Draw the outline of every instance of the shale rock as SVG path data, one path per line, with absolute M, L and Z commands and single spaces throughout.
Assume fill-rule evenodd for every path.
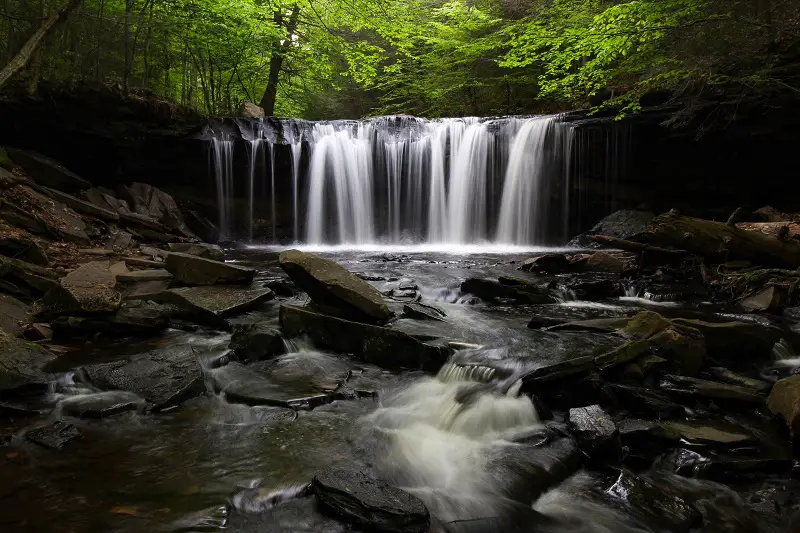
M 51 378 L 41 369 L 48 363 L 54 360 L 55 356 L 41 346 L 14 337 L 0 329 L 0 397 L 9 397 L 19 393 L 34 392 L 46 391 Z
M 28 238 L 24 238 L 12 236 L 6 236 L 0 237 L 0 254 L 40 266 L 47 266 L 50 262 L 48 257 L 42 247 L 28 235 Z
M 17 335 L 22 332 L 24 323 L 28 320 L 30 311 L 29 306 L 18 300 L 8 295 L 0 294 L 0 330 L 3 330 L 13 335 Z
M 656 530 L 675 532 L 687 532 L 702 523 L 702 515 L 693 505 L 663 483 L 659 483 L 654 479 L 642 476 L 638 476 L 627 470 L 623 470 L 614 485 L 608 489 L 607 494 L 627 504 L 634 515 Z
M 177 313 L 173 306 L 163 305 L 150 301 L 135 300 L 124 302 L 118 311 L 110 315 L 90 317 L 61 316 L 52 321 L 51 325 L 56 339 L 63 339 L 90 336 L 97 333 L 115 334 L 123 336 L 130 335 L 154 335 L 169 327 L 171 316 Z
M 239 360 L 254 361 L 269 359 L 287 352 L 280 331 L 273 325 L 266 323 L 257 323 L 255 324 L 243 324 L 234 326 L 229 348 L 233 350 Z
M 566 255 L 558 253 L 554 253 L 526 259 L 519 268 L 519 270 L 526 271 L 556 273 L 566 270 L 569 265 L 569 260 Z
M 595 246 L 588 238 L 587 240 L 586 235 L 605 235 L 625 239 L 629 239 L 637 235 L 645 232 L 650 221 L 655 217 L 654 213 L 646 211 L 630 210 L 620 210 L 605 217 L 589 231 L 574 238 L 566 245 L 569 247 L 577 247 L 582 248 Z
M 773 414 L 782 418 L 786 421 L 792 436 L 795 440 L 800 433 L 800 375 L 796 375 L 785 379 L 779 380 L 773 387 L 768 400 L 768 407 Z
M 707 349 L 710 356 L 719 359 L 749 361 L 756 359 L 768 357 L 773 346 L 782 337 L 779 329 L 750 322 L 735 322 L 714 323 L 693 319 L 678 318 L 672 321 L 676 324 L 685 325 L 700 331 L 705 339 Z
M 624 263 L 618 258 L 606 252 L 594 252 L 587 260 L 585 267 L 586 270 L 600 272 L 620 273 L 624 268 Z
M 577 279 L 566 286 L 570 289 L 574 291 L 579 300 L 583 300 L 594 301 L 623 295 L 624 293 L 622 286 L 619 282 L 611 279 L 603 279 L 585 280 Z
M 544 366 L 535 369 L 528 373 L 523 379 L 525 383 L 534 386 L 544 383 L 561 379 L 566 377 L 591 372 L 594 368 L 594 358 L 591 356 L 583 356 Z
M 648 352 L 650 348 L 650 342 L 646 340 L 630 341 L 615 349 L 594 358 L 594 362 L 597 369 L 601 371 L 607 370 L 612 368 L 632 361 L 642 356 Z
M 103 220 L 111 222 L 115 222 L 119 220 L 119 214 L 115 211 L 113 211 L 99 207 L 94 204 L 54 189 L 45 187 L 40 189 L 46 194 L 59 202 L 80 213 Z
M 171 231 L 177 232 L 188 238 L 196 238 L 195 234 L 186 226 L 181 213 L 175 201 L 170 195 L 151 185 L 142 183 L 133 183 L 129 186 L 120 186 L 120 196 L 127 200 L 136 214 L 146 216 L 156 220 Z
M 720 367 L 712 367 L 707 371 L 714 377 L 728 384 L 750 388 L 758 392 L 764 393 L 768 391 L 772 388 L 772 384 L 758 379 L 751 378 L 737 374 L 726 368 Z
M 290 337 L 307 334 L 317 346 L 327 348 L 344 353 L 351 353 L 365 361 L 389 368 L 422 368 L 432 370 L 438 370 L 448 357 L 448 350 L 427 344 L 405 333 L 385 327 L 375 326 L 346 320 L 315 312 L 308 309 L 287 305 L 280 305 L 280 321 L 283 332 Z
M 191 346 L 182 344 L 135 355 L 127 360 L 84 366 L 81 373 L 87 377 L 90 382 L 101 389 L 131 392 L 153 404 L 153 409 L 157 411 L 171 407 L 191 398 L 201 395 L 206 391 L 200 366 Z
M 85 190 L 91 187 L 90 183 L 59 164 L 55 161 L 37 153 L 9 147 L 7 151 L 14 163 L 22 167 L 30 177 L 40 184 L 62 190 L 71 191 Z
M 164 266 L 175 277 L 175 281 L 187 285 L 209 285 L 229 283 L 234 284 L 246 284 L 252 282 L 256 270 L 186 254 L 173 252 L 167 256 Z
M 130 283 L 136 283 L 150 281 L 165 281 L 169 282 L 173 279 L 173 275 L 164 269 L 154 269 L 150 270 L 142 270 L 122 273 L 117 275 L 117 282 L 125 284 Z
M 4 282 L 0 286 L 5 289 L 14 288 L 24 293 L 28 293 L 34 296 L 40 296 L 55 288 L 60 288 L 59 282 L 57 281 L 55 273 L 49 270 L 33 264 L 0 255 L 0 282 Z
M 0 204 L 0 216 L 13 225 L 23 228 L 33 233 L 47 235 L 60 239 L 81 244 L 89 243 L 91 238 L 85 233 L 86 225 L 76 213 L 63 204 L 57 202 L 25 185 L 18 185 L 5 191 L 4 196 Z
M 484 300 L 490 301 L 499 300 L 510 300 L 518 303 L 537 304 L 553 303 L 555 300 L 546 289 L 541 288 L 529 282 L 515 278 L 504 277 L 502 281 L 495 281 L 487 279 L 470 278 L 461 283 L 461 291 L 472 294 Z
M 115 289 L 117 274 L 121 268 L 108 261 L 93 261 L 82 265 L 60 280 L 60 288 L 55 288 L 46 295 L 43 302 L 44 309 L 48 314 L 57 315 L 73 313 L 113 313 L 119 308 L 122 300 L 122 294 Z
M 725 447 L 732 447 L 757 443 L 758 441 L 753 435 L 744 428 L 733 424 L 723 423 L 710 420 L 704 421 L 673 421 L 664 423 L 664 427 L 680 434 L 681 438 L 690 443 L 704 445 L 713 445 Z
M 620 329 L 620 333 L 636 338 L 648 340 L 655 349 L 657 355 L 675 363 L 684 375 L 696 375 L 702 367 L 706 356 L 705 338 L 700 331 L 687 325 L 669 320 L 656 313 L 649 311 L 643 311 L 630 320 L 626 326 Z
M 248 101 L 243 101 L 239 108 L 239 112 L 240 116 L 248 118 L 265 118 L 265 110 L 262 108 Z
M 430 525 L 430 515 L 424 504 L 416 497 L 406 492 L 369 477 L 361 472 L 336 469 L 330 469 L 315 474 L 312 483 L 313 489 L 319 504 L 328 511 L 361 528 L 396 533 L 426 533 Z
M 668 396 L 655 390 L 617 384 L 611 385 L 612 392 L 619 405 L 640 416 L 659 419 L 669 419 L 680 418 L 684 416 L 686 412 L 684 408 L 671 400 Z
M 180 314 L 214 327 L 229 328 L 228 324 L 222 319 L 252 309 L 274 298 L 274 293 L 269 289 L 254 284 L 249 286 L 226 285 L 218 286 L 185 287 L 170 289 L 152 298 L 162 303 L 171 304 L 177 307 Z
M 757 293 L 743 299 L 739 304 L 744 310 L 751 312 L 757 312 L 778 313 L 784 307 L 788 300 L 788 287 L 773 285 L 768 285 Z
M 170 252 L 178 252 L 205 258 L 217 261 L 224 261 L 224 252 L 218 245 L 203 243 L 168 243 L 168 245 Z
M 41 446 L 55 450 L 59 450 L 74 440 L 81 438 L 81 434 L 74 425 L 61 421 L 56 421 L 51 424 L 39 427 L 27 432 L 25 436 L 28 440 Z
M 734 453 L 707 447 L 692 450 L 686 449 L 677 449 L 667 454 L 662 461 L 675 473 L 686 477 L 724 481 L 740 480 L 742 476 L 754 475 L 762 478 L 766 474 L 785 474 L 791 467 L 792 462 L 791 454 L 775 450 L 756 449 L 751 453 Z
M 621 458 L 621 445 L 619 432 L 613 420 L 597 405 L 592 405 L 587 407 L 573 408 L 569 410 L 569 425 L 576 437 L 582 451 L 593 460 L 601 460 L 615 462 Z
M 683 376 L 667 375 L 661 383 L 660 388 L 669 394 L 680 397 L 701 398 L 757 405 L 762 405 L 765 398 L 751 388 L 732 385 Z
M 662 422 L 637 419 L 625 419 L 619 422 L 618 427 L 622 444 L 634 452 L 650 452 L 651 457 L 660 452 L 666 447 L 675 443 L 680 440 L 681 434 Z
M 436 307 L 418 303 L 408 303 L 403 306 L 403 317 L 408 318 L 424 320 L 444 321 L 444 319 L 447 315 L 443 311 Z
M 335 262 L 295 250 L 289 250 L 280 254 L 280 265 L 294 283 L 304 290 L 318 307 L 325 312 L 343 318 L 375 324 L 384 324 L 392 317 L 389 309 L 378 290 Z

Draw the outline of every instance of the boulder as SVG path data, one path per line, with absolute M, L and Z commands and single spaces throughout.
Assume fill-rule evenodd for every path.
M 119 214 L 115 211 L 99 207 L 92 203 L 75 197 L 69 194 L 53 189 L 46 187 L 39 189 L 57 201 L 69 207 L 77 212 L 106 221 L 115 222 L 119 220 Z
M 109 391 L 115 390 L 131 392 L 153 404 L 153 410 L 158 411 L 174 406 L 206 392 L 202 371 L 192 347 L 186 343 L 157 349 L 132 356 L 127 360 L 84 366 L 80 373 L 98 388 Z
M 730 360 L 750 361 L 768 357 L 774 345 L 781 337 L 781 331 L 777 328 L 765 326 L 751 322 L 734 322 L 713 323 L 695 319 L 678 318 L 671 321 L 675 324 L 685 325 L 697 330 L 703 335 L 709 356 L 717 359 Z
M 461 291 L 467 293 L 475 295 L 484 300 L 490 301 L 499 300 L 507 300 L 527 304 L 544 304 L 556 302 L 547 290 L 527 281 L 504 276 L 501 282 L 487 279 L 470 278 L 461 283 Z
M 622 451 L 619 431 L 610 416 L 601 409 L 599 405 L 592 405 L 587 407 L 573 408 L 569 410 L 569 426 L 577 439 L 580 449 L 591 459 L 606 462 L 616 462 L 620 460 Z
M 427 344 L 405 333 L 388 328 L 350 321 L 285 304 L 280 307 L 279 317 L 282 330 L 289 337 L 307 334 L 317 346 L 334 350 L 343 353 L 350 353 L 365 361 L 389 368 L 406 368 L 438 370 L 447 359 L 449 350 Z
M 565 254 L 557 253 L 552 253 L 526 259 L 519 268 L 519 270 L 526 271 L 556 273 L 565 271 L 569 265 L 569 260 Z
M 395 533 L 426 533 L 430 526 L 430 515 L 424 504 L 416 497 L 402 490 L 370 477 L 361 472 L 337 469 L 330 469 L 318 473 L 313 477 L 312 486 L 316 497 L 321 506 L 329 512 L 360 528 Z
M 681 397 L 702 398 L 720 401 L 726 401 L 757 405 L 763 405 L 764 397 L 751 388 L 732 385 L 683 376 L 666 375 L 660 384 L 660 388 L 671 395 Z
M 800 374 L 779 380 L 773 387 L 768 400 L 767 405 L 773 415 L 781 417 L 785 421 L 789 428 L 792 438 L 795 439 L 800 435 Z
M 65 339 L 91 336 L 97 333 L 103 333 L 123 336 L 134 335 L 154 335 L 169 327 L 171 315 L 177 314 L 175 308 L 171 306 L 159 304 L 151 301 L 135 300 L 123 302 L 119 310 L 112 314 L 99 316 L 60 316 L 51 322 L 55 339 Z
M 60 286 L 48 292 L 42 303 L 45 312 L 52 315 L 57 315 L 75 313 L 114 313 L 120 306 L 123 297 L 115 288 L 117 275 L 113 269 L 114 265 L 108 261 L 93 261 L 82 265 L 60 280 Z
M 644 310 L 631 319 L 624 327 L 619 330 L 622 334 L 639 339 L 647 339 L 654 348 L 657 355 L 674 363 L 684 374 L 692 376 L 697 374 L 704 364 L 706 353 L 705 339 L 700 331 L 683 323 L 671 321 L 654 312 Z
M 588 280 L 576 279 L 566 286 L 575 293 L 579 300 L 596 301 L 623 295 L 624 291 L 622 285 L 618 281 L 610 279 L 598 279 Z
M 26 439 L 41 446 L 55 450 L 59 450 L 74 440 L 82 438 L 82 436 L 75 426 L 76 425 L 60 421 L 55 422 L 30 430 L 25 435 Z
M 269 359 L 287 352 L 280 331 L 274 326 L 267 323 L 256 323 L 254 324 L 243 324 L 234 326 L 229 347 L 240 360 L 255 361 Z
M 29 319 L 29 315 L 30 309 L 28 305 L 8 295 L 0 294 L 0 329 L 14 335 L 18 335 L 23 331 L 23 326 Z
M 235 285 L 188 287 L 176 288 L 165 291 L 153 297 L 156 301 L 173 305 L 177 307 L 180 315 L 214 327 L 230 328 L 224 318 L 245 312 L 258 306 L 274 298 L 274 293 L 269 289 L 254 284 L 249 286 L 239 286 Z
M 239 115 L 246 118 L 253 118 L 257 119 L 265 117 L 265 110 L 261 107 L 248 101 L 243 101 L 239 108 Z
M 120 185 L 120 197 L 128 201 L 134 213 L 156 220 L 170 231 L 174 231 L 188 238 L 198 238 L 184 223 L 183 217 L 175 201 L 170 195 L 151 185 L 143 183 L 133 183 L 129 186 Z
M 628 511 L 656 531 L 669 531 L 675 533 L 687 532 L 702 524 L 703 516 L 690 502 L 686 500 L 667 483 L 660 483 L 652 478 L 637 475 L 627 470 L 623 470 L 617 480 L 605 493 L 625 504 Z
M 403 317 L 406 318 L 425 320 L 444 321 L 444 319 L 447 315 L 440 309 L 434 306 L 418 303 L 408 303 L 403 306 Z
M 619 273 L 624 269 L 624 264 L 622 260 L 606 252 L 595 252 L 586 260 L 585 269 L 589 271 Z
M 10 147 L 6 149 L 15 164 L 20 166 L 25 170 L 26 174 L 35 180 L 38 184 L 66 191 L 78 191 L 88 189 L 92 186 L 88 181 L 78 176 L 55 161 L 35 152 Z
M 265 282 L 265 286 L 271 289 L 276 295 L 284 297 L 290 297 L 294 296 L 296 288 L 293 283 L 289 280 L 285 279 L 274 279 Z
M 43 370 L 46 364 L 55 360 L 55 356 L 40 345 L 25 341 L 0 330 L 0 398 L 5 398 L 29 392 L 43 392 L 48 389 L 51 378 Z
M 698 421 L 687 420 L 689 421 L 676 421 L 664 422 L 664 427 L 679 434 L 684 441 L 699 445 L 713 445 L 728 448 L 758 443 L 758 441 L 750 432 L 738 425 L 710 420 Z
M 255 276 L 255 270 L 248 268 L 203 258 L 183 253 L 172 252 L 167 256 L 164 266 L 175 278 L 176 282 L 187 285 L 213 285 L 218 283 L 249 284 Z
M 28 234 L 21 233 L 26 237 L 9 235 L 0 236 L 0 254 L 40 266 L 48 266 L 50 261 L 44 249 Z
M 214 260 L 217 261 L 224 261 L 225 258 L 223 250 L 217 245 L 204 243 L 168 243 L 169 251 L 172 252 L 178 252 Z
M 630 239 L 637 235 L 645 232 L 650 221 L 655 217 L 654 213 L 648 211 L 630 210 L 619 210 L 605 217 L 586 233 L 579 235 L 571 240 L 567 245 L 568 247 L 583 248 L 597 246 L 586 238 L 586 235 L 603 235 L 625 239 Z
M 309 295 L 313 302 L 324 312 L 347 319 L 376 324 L 385 324 L 392 317 L 387 305 L 380 293 L 376 288 L 334 262 L 314 255 L 293 250 L 281 252 L 279 260 L 281 267 L 294 282 Z
M 749 312 L 756 312 L 779 313 L 788 301 L 788 287 L 776 285 L 769 285 L 756 293 L 743 299 L 739 303 L 740 307 Z

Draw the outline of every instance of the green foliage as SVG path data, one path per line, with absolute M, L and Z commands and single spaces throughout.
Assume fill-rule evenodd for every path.
M 616 108 L 620 114 L 639 111 L 645 96 L 664 93 L 688 109 L 703 95 L 731 101 L 778 90 L 799 93 L 787 65 L 798 58 L 800 0 L 137 0 L 86 0 L 28 68 L 28 79 L 111 82 L 146 88 L 162 96 L 216 114 L 234 113 L 241 100 L 260 101 L 269 81 L 271 64 L 277 72 L 276 114 L 318 118 L 341 118 L 383 113 L 411 113 L 431 116 L 508 114 L 552 111 L 595 103 L 600 108 Z M 0 9 L 0 63 L 10 60 L 36 28 L 40 19 L 61 6 L 65 0 L 3 0 Z M 296 5 L 299 15 L 293 27 L 289 17 Z

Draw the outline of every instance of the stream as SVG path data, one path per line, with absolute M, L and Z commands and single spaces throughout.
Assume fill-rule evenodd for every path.
M 683 521 L 667 521 L 648 510 L 660 504 L 642 495 L 629 495 L 618 470 L 604 469 L 560 473 L 558 425 L 564 421 L 563 412 L 548 420 L 520 390 L 513 377 L 522 371 L 612 348 L 617 341 L 602 333 L 527 329 L 531 315 L 570 319 L 631 316 L 645 308 L 669 314 L 723 315 L 711 305 L 683 309 L 676 303 L 647 300 L 631 288 L 627 296 L 591 302 L 577 300 L 565 289 L 559 303 L 543 305 L 488 304 L 460 292 L 459 285 L 467 277 L 521 276 L 516 267 L 531 253 L 516 249 L 460 249 L 447 252 L 411 247 L 346 249 L 318 247 L 312 250 L 354 272 L 385 280 L 371 282 L 380 289 L 411 279 L 423 302 L 436 305 L 448 315 L 442 322 L 401 318 L 392 327 L 406 332 L 461 343 L 451 362 L 478 369 L 464 373 L 447 364 L 438 374 L 389 371 L 342 354 L 327 353 L 303 338 L 286 340 L 288 353 L 258 364 L 273 390 L 289 399 L 328 390 L 344 378 L 353 390 L 375 392 L 306 409 L 246 405 L 229 401 L 216 384 L 239 380 L 225 360 L 230 334 L 204 330 L 171 330 L 157 339 L 120 339 L 110 344 L 88 342 L 70 347 L 49 370 L 55 378 L 50 391 L 40 398 L 44 420 L 64 419 L 76 425 L 83 437 L 58 452 L 26 442 L 20 422 L 1 422 L 0 435 L 12 435 L 1 449 L 0 530 L 84 533 L 185 532 L 349 532 L 345 525 L 314 510 L 313 497 L 302 497 L 304 487 L 319 470 L 334 466 L 365 471 L 421 498 L 435 518 L 431 531 L 485 532 L 526 531 L 592 533 L 688 531 L 694 526 Z M 99 392 L 83 383 L 80 368 L 86 364 L 189 349 L 196 353 L 208 392 L 160 413 L 124 412 L 100 420 L 69 416 L 69 404 L 116 392 Z M 730 485 L 673 473 L 669 467 L 655 465 L 651 474 L 702 511 L 706 532 L 787 532 L 785 519 L 768 511 L 759 493 L 773 493 L 789 477 L 746 480 Z M 230 252 L 236 262 L 259 269 L 259 281 L 283 277 L 274 248 L 257 248 Z M 269 301 L 259 309 L 233 318 L 232 323 L 274 322 L 277 328 L 280 303 L 305 303 L 305 294 Z M 532 495 L 533 479 L 549 480 L 532 507 L 521 503 Z M 510 378 L 501 388 L 489 386 L 503 369 Z M 553 446 L 539 446 L 546 437 Z

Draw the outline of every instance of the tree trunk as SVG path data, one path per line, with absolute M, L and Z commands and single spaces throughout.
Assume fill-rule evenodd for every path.
M 723 223 L 683 216 L 672 211 L 655 217 L 650 223 L 641 240 L 661 246 L 670 246 L 688 251 L 698 255 L 722 261 L 729 260 L 746 260 L 758 265 L 795 268 L 800 266 L 800 243 L 793 240 L 785 240 L 756 231 L 746 231 Z
M 71 12 L 81 4 L 82 0 L 69 0 L 66 6 L 47 19 L 41 26 L 28 40 L 19 52 L 14 57 L 0 72 L 0 89 L 14 76 L 26 67 L 47 36 L 49 36 L 60 23 L 67 19 Z
M 26 84 L 26 90 L 29 95 L 32 96 L 36 94 L 42 74 L 42 46 L 39 46 L 32 54 L 29 64 L 29 75 Z M 39 17 L 43 26 L 46 22 L 46 12 L 43 0 L 39 0 Z
M 130 30 L 131 22 L 131 16 L 134 0 L 125 0 L 125 20 L 124 25 L 125 47 L 125 63 L 123 81 L 123 89 L 126 94 L 128 92 L 130 77 L 132 66 L 131 34 Z
M 270 64 L 267 87 L 259 105 L 264 109 L 266 116 L 273 116 L 275 108 L 279 78 L 285 57 L 291 47 L 292 41 L 292 36 L 296 28 L 299 15 L 299 7 L 296 3 L 292 9 L 286 30 L 286 38 L 281 42 L 274 43 Z M 283 24 L 283 15 L 280 10 L 276 10 L 274 17 L 275 24 L 279 26 Z

